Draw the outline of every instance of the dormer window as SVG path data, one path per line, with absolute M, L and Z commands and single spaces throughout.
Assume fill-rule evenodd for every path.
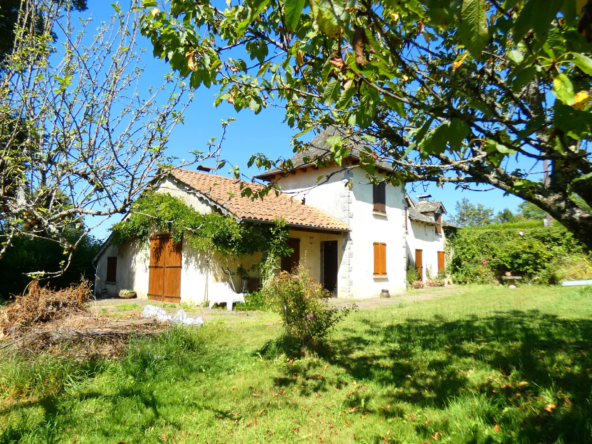
M 386 182 L 382 182 L 377 185 L 373 185 L 373 212 L 379 213 L 386 214 Z

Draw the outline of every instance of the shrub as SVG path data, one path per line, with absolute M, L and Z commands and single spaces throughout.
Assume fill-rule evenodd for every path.
M 407 273 L 406 271 L 407 280 L 408 284 L 413 286 L 413 284 L 419 281 L 419 274 L 417 271 L 415 264 L 412 260 L 408 260 L 407 267 Z
M 244 293 L 245 303 L 239 303 L 235 306 L 237 310 L 263 310 L 267 309 L 263 293 L 260 291 L 256 291 L 249 293 Z
M 267 306 L 281 316 L 285 330 L 286 339 L 297 344 L 300 349 L 312 349 L 322 343 L 327 337 L 331 329 L 357 307 L 353 305 L 342 308 L 332 308 L 328 306 L 327 301 L 333 295 L 309 277 L 306 268 L 299 266 L 294 275 L 283 271 L 273 279 L 268 286 L 263 289 L 263 295 Z
M 466 283 L 485 284 L 495 283 L 508 271 L 529 281 L 540 284 L 556 284 L 567 277 L 579 275 L 583 279 L 592 276 L 592 268 L 587 253 L 579 243 L 574 240 L 572 235 L 558 224 L 543 228 L 538 220 L 530 223 L 520 223 L 462 229 L 447 238 L 453 255 L 449 265 L 454 282 L 462 284 Z

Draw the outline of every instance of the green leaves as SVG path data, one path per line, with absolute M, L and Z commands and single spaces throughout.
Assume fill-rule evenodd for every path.
M 326 105 L 330 105 L 334 103 L 339 99 L 339 95 L 340 85 L 338 80 L 333 80 L 328 83 L 325 89 L 323 96 L 324 101 Z
M 461 38 L 464 44 L 474 57 L 479 58 L 483 49 L 487 43 L 489 36 L 487 25 L 487 6 L 485 0 L 463 0 L 461 15 L 462 22 L 459 29 Z
M 351 86 L 349 88 L 344 91 L 340 94 L 339 99 L 337 103 L 337 108 L 340 109 L 344 109 L 348 107 L 356 91 L 355 87 Z
M 286 23 L 287 27 L 291 30 L 296 30 L 301 15 L 305 4 L 305 0 L 290 0 L 285 3 L 285 7 Z
M 591 75 L 592 75 L 592 59 L 582 54 L 578 53 L 573 53 L 574 59 L 574 64 L 579 68 L 585 73 Z
M 564 103 L 568 105 L 573 105 L 575 102 L 575 97 L 573 85 L 570 79 L 564 74 L 559 74 L 553 81 L 553 92 L 556 97 Z
M 345 21 L 349 19 L 349 13 L 346 11 L 344 2 L 339 0 L 311 0 L 311 8 L 315 22 L 321 32 L 333 39 L 337 39 L 342 33 L 342 27 Z
M 543 1 L 535 0 L 529 0 L 525 5 L 514 25 L 513 33 L 514 41 L 518 42 L 532 29 L 537 35 L 538 39 L 545 40 L 549 29 L 553 20 L 561 8 L 562 4 L 562 0 L 547 0 Z
M 423 151 L 429 154 L 442 154 L 447 148 L 448 143 L 451 150 L 458 150 L 461 148 L 463 141 L 469 134 L 469 127 L 464 121 L 455 118 L 448 122 L 441 124 L 431 135 L 422 146 L 422 151 Z

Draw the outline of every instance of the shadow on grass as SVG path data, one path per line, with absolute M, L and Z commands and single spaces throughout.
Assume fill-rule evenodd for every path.
M 325 359 L 332 365 L 343 369 L 362 385 L 370 382 L 388 390 L 381 390 L 381 402 L 395 406 L 409 404 L 414 408 L 438 410 L 447 415 L 463 409 L 474 420 L 508 434 L 506 440 L 529 442 L 592 442 L 592 364 L 592 320 L 567 320 L 534 311 L 509 311 L 482 318 L 475 317 L 452 321 L 439 317 L 428 319 L 410 319 L 403 323 L 388 325 L 365 322 L 343 330 L 332 342 L 332 347 L 321 351 Z M 303 395 L 340 387 L 344 381 L 322 379 L 315 381 L 315 368 L 304 364 L 290 367 L 289 373 L 275 382 L 281 386 L 298 385 L 305 381 L 313 381 L 300 389 Z M 487 442 L 489 438 L 481 436 L 477 426 L 472 436 L 465 434 L 462 442 Z M 358 394 L 354 389 L 354 396 L 350 396 L 350 406 L 360 406 L 358 397 L 363 396 L 367 404 L 371 397 L 369 393 Z M 401 415 L 396 408 L 365 412 L 390 417 Z M 416 428 L 419 435 L 429 437 L 435 429 L 418 423 Z M 449 428 L 444 423 L 439 430 Z

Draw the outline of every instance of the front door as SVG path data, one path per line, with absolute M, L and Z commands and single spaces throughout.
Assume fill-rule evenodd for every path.
M 180 303 L 180 297 L 181 264 L 182 260 L 182 242 L 175 244 L 169 234 L 163 235 L 155 235 L 151 237 L 149 276 L 149 285 L 148 296 L 150 300 Z
M 415 263 L 417 271 L 419 275 L 419 280 L 423 282 L 423 267 L 422 250 L 417 249 L 419 250 L 415 250 Z
M 334 296 L 337 296 L 338 259 L 338 241 L 323 241 L 321 244 L 322 272 L 322 282 L 325 289 L 333 293 Z
M 300 239 L 296 238 L 289 238 L 288 243 L 289 247 L 292 248 L 293 252 L 290 256 L 283 257 L 281 260 L 281 271 L 286 271 L 290 273 L 294 271 L 294 269 L 298 267 L 300 258 Z

